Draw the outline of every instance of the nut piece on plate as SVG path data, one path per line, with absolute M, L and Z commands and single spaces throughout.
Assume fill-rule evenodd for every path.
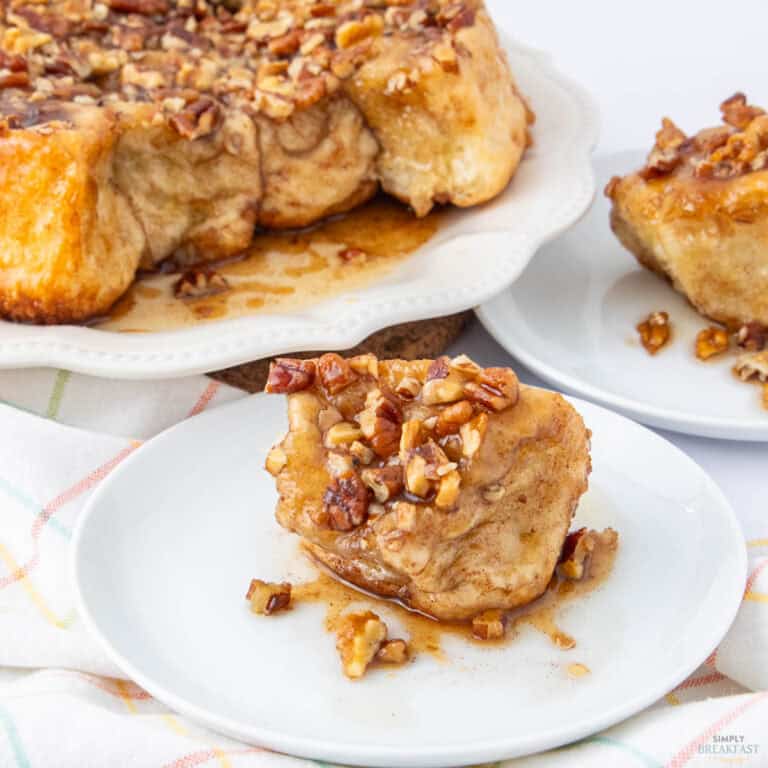
M 730 338 L 728 332 L 722 328 L 710 327 L 699 332 L 696 339 L 695 352 L 698 359 L 704 361 L 727 352 L 730 347 Z
M 228 291 L 230 286 L 226 278 L 213 270 L 208 268 L 189 270 L 183 273 L 179 279 L 174 283 L 174 296 L 178 299 L 199 299 L 219 294 Z
M 668 312 L 658 311 L 650 314 L 647 319 L 637 325 L 636 329 L 640 335 L 641 342 L 643 346 L 649 354 L 654 355 L 658 353 L 663 347 L 667 345 L 671 337 L 671 326 Z
M 736 338 L 737 345 L 742 349 L 748 352 L 759 352 L 766 348 L 768 341 L 768 328 L 764 327 L 757 323 L 752 322 L 744 325 L 737 331 Z
M 756 381 L 762 384 L 762 403 L 764 407 L 768 408 L 768 349 L 761 352 L 754 352 L 741 355 L 734 367 L 734 371 L 739 378 L 744 381 Z
M 342 667 L 345 675 L 351 679 L 359 679 L 363 677 L 368 667 L 376 657 L 387 637 L 387 627 L 375 613 L 369 611 L 364 613 L 355 613 L 345 616 L 342 620 L 337 632 L 337 648 L 341 657 Z
M 290 608 L 292 587 L 291 583 L 269 583 L 253 578 L 245 598 L 250 601 L 251 609 L 256 614 L 268 616 Z
M 612 529 L 606 529 L 601 532 L 581 528 L 569 534 L 565 541 L 557 568 L 557 575 L 570 581 L 580 581 L 589 577 L 591 562 L 594 554 L 599 551 L 614 551 L 618 545 L 618 534 Z
M 685 295 L 699 312 L 734 331 L 751 322 L 768 327 L 768 115 L 760 108 L 749 105 L 745 96 L 738 93 L 721 104 L 722 124 L 688 136 L 666 117 L 643 169 L 611 180 L 605 191 L 612 202 L 611 223 L 614 233 L 642 265 L 669 279 L 676 290 Z
M 149 269 L 178 251 L 188 264 L 235 256 L 249 245 L 256 227 L 279 229 L 304 227 L 363 204 L 381 187 L 424 217 L 438 202 L 468 207 L 490 200 L 506 189 L 528 145 L 532 115 L 519 92 L 483 0 L 420 3 L 305 0 L 234 1 L 208 0 L 113 0 L 106 2 L 11 0 L 3 3 L 0 64 L 0 316 L 20 321 L 54 323 L 81 321 L 106 312 L 131 284 L 139 268 Z M 348 249 L 339 256 L 352 264 L 363 262 L 366 254 Z
M 410 657 L 410 651 L 407 642 L 401 639 L 394 639 L 396 640 L 387 641 L 383 643 L 376 655 L 375 660 L 383 664 L 394 665 L 401 665 L 406 663 Z
M 472 623 L 472 634 L 477 640 L 488 641 L 500 640 L 505 636 L 506 630 L 506 618 L 504 612 L 499 610 L 489 610 L 473 618 Z
M 277 360 L 273 365 L 266 391 L 287 394 L 289 431 L 268 457 L 267 468 L 275 476 L 279 498 L 276 515 L 280 524 L 302 537 L 305 548 L 318 561 L 352 584 L 383 596 L 397 598 L 407 606 L 441 620 L 469 621 L 487 611 L 505 611 L 540 597 L 552 577 L 578 500 L 585 491 L 590 468 L 589 434 L 579 414 L 559 395 L 521 385 L 512 370 L 481 367 L 465 356 L 412 361 L 326 356 L 310 361 Z

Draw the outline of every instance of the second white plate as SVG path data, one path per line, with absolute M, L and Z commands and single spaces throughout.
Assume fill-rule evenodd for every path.
M 573 401 L 593 431 L 593 475 L 574 524 L 617 528 L 622 540 L 613 574 L 596 592 L 563 608 L 557 622 L 578 641 L 575 650 L 560 651 L 546 637 L 527 627 L 505 648 L 482 648 L 445 637 L 446 662 L 421 655 L 405 668 L 390 673 L 379 670 L 355 684 L 343 678 L 332 635 L 324 631 L 324 608 L 305 603 L 278 620 L 260 620 L 249 612 L 243 594 L 252 577 L 300 582 L 315 575 L 298 553 L 296 538 L 279 527 L 274 518 L 276 491 L 262 464 L 275 437 L 286 428 L 283 398 L 260 395 L 192 418 L 146 444 L 105 480 L 82 515 L 73 541 L 74 577 L 82 617 L 124 673 L 170 707 L 217 731 L 275 750 L 348 765 L 419 767 L 478 764 L 551 748 L 587 736 L 648 707 L 692 673 L 722 639 L 740 604 L 747 572 L 743 536 L 729 506 L 717 487 L 693 461 L 660 437 L 618 415 L 581 401 Z M 586 664 L 593 674 L 574 681 L 566 672 L 572 663 Z
M 608 200 L 600 193 L 587 216 L 568 232 L 542 249 L 515 285 L 481 307 L 477 314 L 485 327 L 507 351 L 544 380 L 562 390 L 586 397 L 652 426 L 700 436 L 735 440 L 768 441 L 768 411 L 761 406 L 760 388 L 737 381 L 731 370 L 735 358 L 729 355 L 703 364 L 694 357 L 696 333 L 711 324 L 663 279 L 641 267 L 610 231 Z M 640 345 L 635 327 L 650 311 L 668 311 L 674 326 L 673 342 L 653 358 Z M 600 188 L 615 174 L 624 174 L 643 165 L 644 156 L 636 151 L 594 159 Z

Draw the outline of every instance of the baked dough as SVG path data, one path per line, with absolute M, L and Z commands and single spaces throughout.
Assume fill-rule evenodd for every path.
M 509 369 L 482 369 L 466 357 L 411 362 L 378 360 L 372 354 L 345 360 L 337 355 L 326 355 L 314 361 L 278 360 L 271 371 L 266 391 L 288 394 L 289 433 L 267 458 L 267 468 L 276 478 L 279 500 L 276 513 L 279 524 L 301 536 L 312 556 L 344 579 L 377 594 L 398 599 L 406 605 L 441 620 L 468 620 L 488 610 L 508 610 L 535 600 L 546 590 L 561 554 L 574 511 L 587 486 L 590 469 L 589 434 L 579 414 L 558 394 L 520 385 Z
M 17 320 L 50 323 L 80 321 L 106 311 L 131 283 L 138 268 L 151 269 L 171 254 L 186 263 L 232 256 L 247 247 L 255 227 L 299 228 L 362 204 L 381 186 L 425 216 L 436 202 L 470 207 L 494 197 L 506 187 L 527 145 L 531 114 L 518 93 L 482 0 L 413 2 L 276 0 L 48 0 L 6 0 L 0 23 L 0 315 Z
M 642 265 L 666 277 L 702 314 L 735 330 L 752 322 L 768 327 L 768 116 L 762 110 L 748 105 L 745 95 L 737 94 L 721 104 L 724 124 L 689 137 L 666 117 L 644 169 L 610 181 L 606 193 L 612 202 L 611 223 L 614 232 Z

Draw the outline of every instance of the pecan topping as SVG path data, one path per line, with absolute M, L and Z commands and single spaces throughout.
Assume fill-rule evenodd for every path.
M 191 140 L 197 139 L 211 134 L 217 126 L 221 115 L 221 110 L 217 103 L 208 98 L 201 98 L 189 105 L 182 111 L 172 116 L 169 122 L 181 136 Z
M 346 359 L 329 353 L 314 361 L 278 360 L 271 370 L 267 391 L 290 394 L 311 389 L 311 396 L 289 400 L 289 420 L 292 436 L 306 428 L 310 445 L 321 445 L 325 472 L 332 482 L 307 511 L 317 527 L 348 533 L 393 511 L 397 522 L 386 548 L 397 552 L 405 546 L 404 536 L 418 525 L 420 504 L 450 515 L 460 502 L 464 479 L 480 452 L 495 413 L 515 407 L 520 397 L 519 381 L 512 371 L 501 368 L 483 368 L 465 356 L 428 361 L 379 361 L 371 354 Z M 272 451 L 266 463 L 270 472 L 282 479 L 298 470 L 299 464 L 289 462 L 288 440 Z M 482 499 L 489 504 L 503 501 L 505 486 L 492 484 L 481 489 Z
M 377 614 L 369 611 L 364 613 L 351 614 L 344 617 L 337 632 L 337 649 L 341 655 L 342 668 L 346 676 L 352 679 L 362 678 L 369 666 L 374 660 L 387 638 L 387 627 Z
M 699 332 L 696 341 L 695 350 L 697 358 L 703 361 L 722 354 L 729 350 L 730 344 L 730 340 L 728 334 L 725 330 L 720 328 L 710 327 Z
M 736 340 L 739 347 L 750 352 L 758 352 L 764 350 L 768 341 L 768 329 L 755 322 L 751 322 L 741 327 L 736 335 Z
M 654 355 L 660 351 L 669 341 L 671 337 L 671 327 L 668 313 L 662 311 L 651 313 L 648 318 L 637 326 L 637 330 L 640 334 L 641 342 L 643 346 L 649 354 Z
M 356 373 L 352 370 L 350 363 L 339 355 L 330 353 L 322 356 L 318 361 L 317 367 L 319 378 L 323 386 L 329 394 L 334 395 L 346 388 L 354 381 L 358 378 Z
M 746 129 L 753 119 L 766 113 L 760 108 L 748 105 L 746 95 L 740 92 L 735 94 L 721 104 L 721 110 L 724 122 L 740 130 Z
M 519 397 L 519 383 L 516 375 L 510 369 L 496 368 L 490 368 L 483 371 L 476 382 L 471 382 L 465 386 L 466 397 L 492 411 L 500 412 L 516 404 Z
M 369 498 L 368 490 L 358 475 L 354 474 L 340 478 L 336 478 L 328 488 L 323 498 L 324 508 L 328 516 L 328 526 L 334 530 L 348 532 L 365 522 L 368 514 Z
M 290 608 L 292 587 L 291 583 L 282 583 L 278 584 L 265 582 L 254 578 L 250 584 L 246 597 L 250 602 L 252 612 L 267 616 Z
M 174 296 L 178 299 L 197 299 L 212 296 L 229 290 L 229 284 L 223 276 L 211 269 L 205 269 L 194 269 L 184 272 L 174 284 Z
M 8 1 L 3 8 L 3 49 L 0 53 L 0 98 L 6 101 L 9 90 L 34 88 L 36 101 L 77 101 L 102 105 L 120 102 L 143 102 L 158 105 L 157 121 L 165 120 L 188 140 L 203 137 L 220 127 L 219 109 L 236 109 L 247 115 L 262 114 L 280 121 L 314 104 L 340 87 L 340 79 L 350 78 L 371 58 L 377 38 L 397 34 L 420 35 L 417 58 L 406 60 L 392 78 L 392 92 L 405 90 L 420 77 L 423 65 L 456 73 L 462 53 L 459 31 L 476 23 L 476 12 L 472 4 L 435 2 L 404 3 L 380 0 L 340 2 L 293 2 L 222 0 L 106 0 L 81 3 Z M 186 107 L 166 109 L 165 103 L 183 89 Z M 349 250 L 352 262 L 364 259 L 366 255 Z M 7 120 L 5 129 L 17 130 L 19 121 Z M 92 90 L 87 95 L 78 89 L 86 85 Z M 40 112 L 39 121 L 53 122 Z
M 399 496 L 404 487 L 404 476 L 402 467 L 398 465 L 386 466 L 379 468 L 364 470 L 361 476 L 364 484 L 373 492 L 376 499 L 379 503 L 385 503 Z
M 482 641 L 490 641 L 499 640 L 503 638 L 506 632 L 507 620 L 503 612 L 499 610 L 489 610 L 474 618 L 472 622 L 472 633 L 475 638 Z
M 271 364 L 267 383 L 264 392 L 276 394 L 291 394 L 310 388 L 314 382 L 316 373 L 316 367 L 314 361 L 280 358 Z

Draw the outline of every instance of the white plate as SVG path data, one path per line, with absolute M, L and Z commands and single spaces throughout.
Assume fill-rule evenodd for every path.
M 447 663 L 424 657 L 393 673 L 378 671 L 353 684 L 342 676 L 333 638 L 323 630 L 324 608 L 308 604 L 277 621 L 259 620 L 248 611 L 243 595 L 251 577 L 304 581 L 314 573 L 298 554 L 296 538 L 279 528 L 272 515 L 276 499 L 273 481 L 261 467 L 274 437 L 286 428 L 283 399 L 260 395 L 186 421 L 147 444 L 106 479 L 84 512 L 74 538 L 73 571 L 81 616 L 124 672 L 166 705 L 221 733 L 280 751 L 343 764 L 389 766 L 441 766 L 480 763 L 542 750 L 584 737 L 647 707 L 686 678 L 718 644 L 736 614 L 746 579 L 746 555 L 741 531 L 728 504 L 714 483 L 683 453 L 643 427 L 596 406 L 575 400 L 594 434 L 592 488 L 578 510 L 577 524 L 617 527 L 623 540 L 613 574 L 600 590 L 562 611 L 560 624 L 579 641 L 575 651 L 559 651 L 543 636 L 527 628 L 507 648 L 484 649 L 446 638 Z M 566 668 L 577 661 L 593 670 L 588 678 L 569 680 Z
M 634 257 L 624 249 L 609 228 L 609 202 L 601 193 L 586 216 L 567 233 L 542 249 L 514 286 L 482 306 L 477 313 L 484 326 L 508 352 L 552 386 L 596 401 L 651 426 L 702 436 L 735 440 L 768 441 L 768 411 L 761 406 L 760 388 L 738 381 L 731 372 L 736 357 L 731 354 L 703 363 L 694 358 L 695 335 L 711 323 L 696 312 L 665 280 L 639 266 Z M 653 358 L 642 349 L 635 326 L 656 309 L 669 312 L 674 326 L 673 342 Z M 645 156 L 636 151 L 595 158 L 598 181 L 602 187 L 614 174 L 622 174 L 642 166 Z
M 450 314 L 479 305 L 515 280 L 540 245 L 566 229 L 587 209 L 594 193 L 594 181 L 589 158 L 597 139 L 599 118 L 595 107 L 582 89 L 555 71 L 547 56 L 516 43 L 506 43 L 513 72 L 537 114 L 534 148 L 528 153 L 509 189 L 494 203 L 458 214 L 425 246 L 378 283 L 295 312 L 259 315 L 214 323 L 169 333 L 123 334 L 73 326 L 43 327 L 25 326 L 0 321 L 0 367 L 58 366 L 94 375 L 121 378 L 167 378 L 215 370 L 254 359 L 303 350 L 348 349 L 375 331 L 395 324 Z

